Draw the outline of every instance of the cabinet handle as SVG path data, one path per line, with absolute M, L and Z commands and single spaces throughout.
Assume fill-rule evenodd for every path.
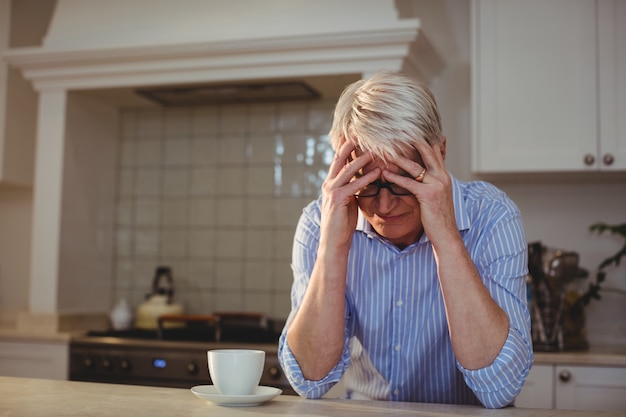
M 562 370 L 559 374 L 558 376 L 560 381 L 565 383 L 569 382 L 572 376 L 571 372 L 567 370 Z
M 584 164 L 588 166 L 590 166 L 594 164 L 595 162 L 595 156 L 592 154 L 589 153 L 584 156 Z
M 605 154 L 603 157 L 603 163 L 608 166 L 612 165 L 614 161 L 614 158 L 612 154 Z

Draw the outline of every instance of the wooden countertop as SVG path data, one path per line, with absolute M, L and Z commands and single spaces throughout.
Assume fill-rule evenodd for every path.
M 113 416 L 155 417 L 164 416 L 237 416 L 256 417 L 280 415 L 291 416 L 365 417 L 372 416 L 435 416 L 443 417 L 463 415 L 468 416 L 534 417 L 589 416 L 589 411 L 570 411 L 509 408 L 498 410 L 490 410 L 477 406 L 464 406 L 374 401 L 340 400 L 334 399 L 308 400 L 292 396 L 280 396 L 262 405 L 251 407 L 226 407 L 214 405 L 194 396 L 188 389 L 162 388 L 81 382 L 7 377 L 0 377 L 0 414 L 13 417 L 86 416 L 100 417 Z M 623 416 L 623 413 L 593 411 L 594 416 Z
M 626 347 L 614 346 L 593 346 L 588 350 L 584 351 L 560 352 L 551 353 L 539 352 L 534 352 L 534 364 L 559 365 L 600 366 L 609 366 L 626 367 Z

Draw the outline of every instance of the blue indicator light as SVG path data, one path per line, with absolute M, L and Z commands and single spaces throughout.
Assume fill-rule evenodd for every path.
M 153 360 L 153 366 L 156 368 L 164 369 L 167 365 L 167 361 L 165 359 L 161 359 L 157 358 Z

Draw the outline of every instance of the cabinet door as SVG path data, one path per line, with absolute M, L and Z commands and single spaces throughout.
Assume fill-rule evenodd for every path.
M 600 0 L 598 10 L 599 50 L 600 124 L 601 141 L 598 155 L 600 166 L 605 170 L 626 170 L 626 2 L 622 0 Z
M 472 8 L 472 105 L 473 169 L 478 172 L 498 172 L 567 171 L 585 169 L 597 169 L 597 161 L 587 167 L 583 161 L 588 152 L 596 156 L 598 143 L 596 42 L 597 38 L 596 2 L 587 0 L 474 0 Z
M 595 367 L 579 366 L 556 366 L 556 409 L 626 411 L 626 368 Z
M 550 409 L 554 408 L 554 398 L 553 394 L 554 388 L 554 367 L 551 365 L 533 365 L 527 378 L 524 386 L 521 392 L 515 401 L 515 406 L 523 408 L 539 408 Z
M 69 367 L 68 361 L 69 353 L 69 348 L 67 343 L 50 343 L 4 342 L 0 342 L 0 375 L 8 376 L 38 378 L 57 379 L 63 380 L 67 379 Z

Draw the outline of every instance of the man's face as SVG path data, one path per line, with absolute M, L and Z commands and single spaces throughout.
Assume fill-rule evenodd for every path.
M 363 214 L 377 233 L 389 240 L 398 247 L 403 248 L 418 240 L 423 231 L 420 206 L 414 195 L 394 195 L 388 188 L 381 188 L 377 196 L 371 197 L 360 197 L 356 199 Z M 362 171 L 364 174 L 378 168 L 385 169 L 408 177 L 412 177 L 391 161 L 384 162 L 377 158 L 364 167 Z M 410 159 L 421 162 L 421 158 L 416 150 L 412 154 L 406 156 Z M 380 181 L 385 182 L 381 175 Z

